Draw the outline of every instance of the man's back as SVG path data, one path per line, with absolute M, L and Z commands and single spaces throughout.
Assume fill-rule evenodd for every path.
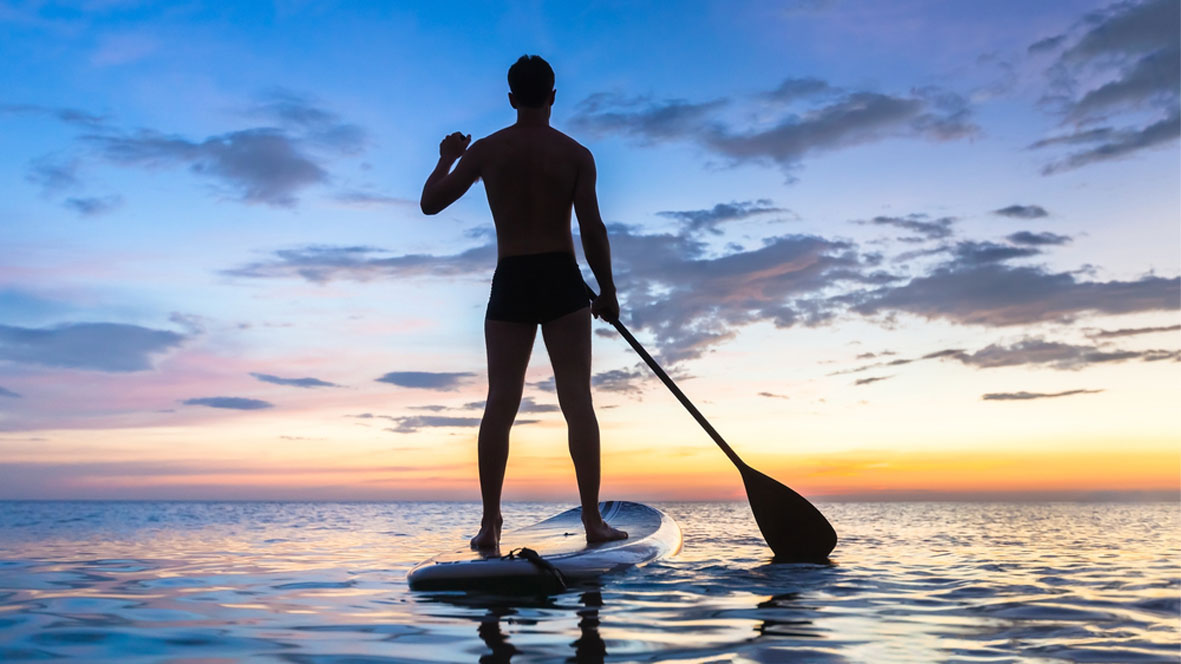
M 463 195 L 475 181 L 482 178 L 497 231 L 498 258 L 484 321 L 489 387 L 477 442 L 483 515 L 479 532 L 470 540 L 473 548 L 496 550 L 502 523 L 500 502 L 508 453 L 509 432 L 519 410 L 527 368 L 537 328 L 541 328 L 553 369 L 558 402 L 568 427 L 568 447 L 574 464 L 588 543 L 626 538 L 627 534 L 606 524 L 598 508 L 600 475 L 599 430 L 591 396 L 591 315 L 614 321 L 619 317 L 606 228 L 602 221 L 595 192 L 596 170 L 591 152 L 548 124 L 555 95 L 553 69 L 539 56 L 523 56 L 509 71 L 509 102 L 517 112 L 517 123 L 470 145 L 471 136 L 456 131 L 439 142 L 440 159 L 424 185 L 420 206 L 426 215 L 437 214 Z M 571 210 L 577 214 L 584 255 L 601 289 L 592 303 L 573 253 Z
M 574 252 L 571 230 L 571 211 L 579 178 L 590 158 L 589 151 L 561 132 L 548 126 L 513 125 L 484 138 L 471 147 L 479 155 L 479 168 L 496 229 L 499 257 L 557 251 Z

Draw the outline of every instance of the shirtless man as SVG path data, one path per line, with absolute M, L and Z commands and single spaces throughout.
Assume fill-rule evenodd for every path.
M 498 259 L 485 320 L 489 390 L 478 437 L 479 474 L 483 506 L 482 527 L 470 543 L 474 549 L 494 549 L 499 543 L 501 525 L 500 500 L 508 452 L 509 432 L 521 400 L 527 365 L 539 324 L 554 371 L 559 404 L 568 425 L 568 445 L 575 468 L 587 541 L 592 543 L 626 538 L 627 534 L 606 524 L 598 509 L 600 474 L 600 438 L 591 398 L 591 315 L 610 321 L 618 320 L 619 310 L 611 272 L 608 236 L 599 212 L 595 188 L 596 171 L 591 151 L 548 125 L 555 96 L 553 70 L 539 56 L 523 56 L 508 70 L 509 102 L 517 112 L 516 123 L 470 145 L 471 137 L 456 131 L 440 143 L 440 160 L 424 185 L 420 206 L 425 214 L 434 216 L 462 196 L 477 179 L 482 177 L 496 230 Z M 575 259 L 571 227 L 571 207 L 577 215 L 585 257 L 602 291 L 591 303 Z

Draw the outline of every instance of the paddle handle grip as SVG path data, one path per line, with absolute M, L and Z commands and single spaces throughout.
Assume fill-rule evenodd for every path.
M 741 469 L 745 464 L 741 459 L 678 387 L 662 368 L 623 324 L 620 320 L 609 321 L 643 360 L 653 372 L 665 385 L 734 464 Z M 587 290 L 592 300 L 598 297 L 594 290 L 588 285 Z

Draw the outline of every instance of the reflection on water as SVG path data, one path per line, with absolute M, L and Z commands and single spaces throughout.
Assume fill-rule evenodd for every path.
M 404 575 L 419 560 L 465 541 L 478 519 L 479 505 L 436 503 L 48 503 L 0 503 L 0 662 L 62 660 L 90 662 L 365 664 L 392 662 L 459 662 L 742 661 L 765 662 L 1177 662 L 1181 606 L 1181 511 L 1174 504 L 830 504 L 822 507 L 843 536 L 830 565 L 773 564 L 743 503 L 663 504 L 685 531 L 685 546 L 680 555 L 548 597 L 516 597 L 455 593 L 411 593 Z M 525 525 L 564 509 L 564 505 L 516 504 L 506 507 L 506 527 Z

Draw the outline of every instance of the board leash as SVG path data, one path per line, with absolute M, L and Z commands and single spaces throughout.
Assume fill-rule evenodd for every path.
M 511 551 L 507 554 L 501 557 L 501 560 L 524 559 L 552 577 L 558 585 L 561 593 L 568 589 L 568 583 L 565 577 L 561 571 L 549 561 L 544 558 L 534 550 L 527 547 L 521 547 Z

